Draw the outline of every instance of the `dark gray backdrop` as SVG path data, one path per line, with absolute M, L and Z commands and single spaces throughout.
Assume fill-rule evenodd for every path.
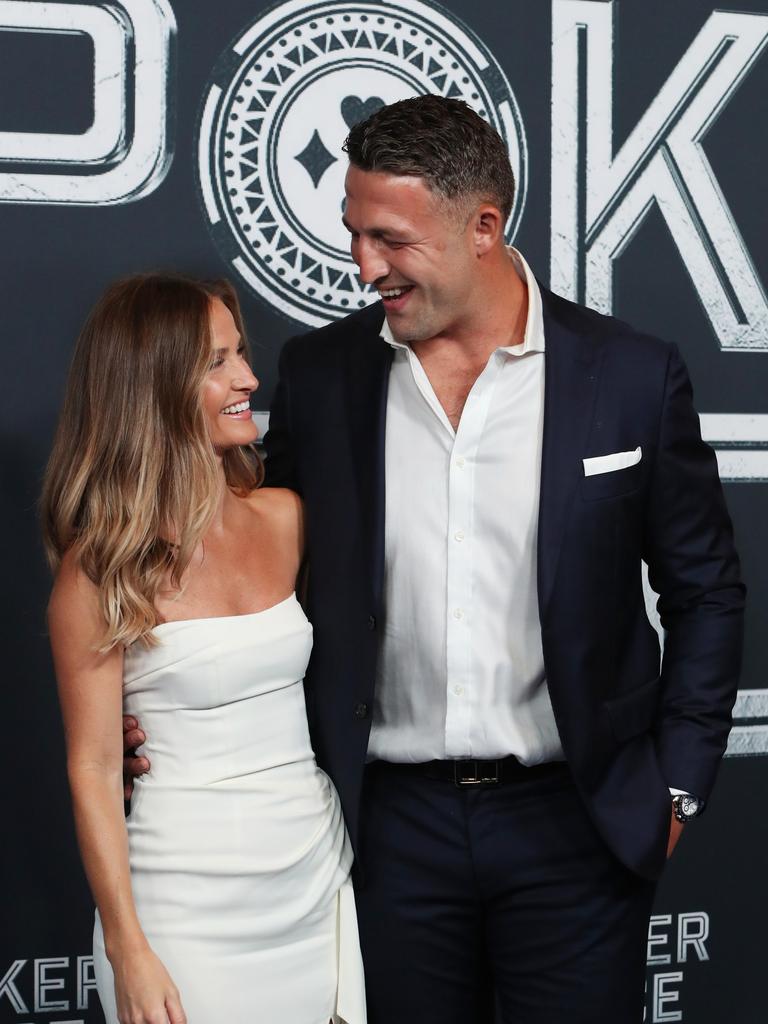
M 324 243 L 311 206 L 326 203 L 329 224 L 335 216 L 340 98 L 389 100 L 420 87 L 403 72 L 411 58 L 429 50 L 457 77 L 485 83 L 492 104 L 485 113 L 525 139 L 527 190 L 515 239 L 542 280 L 590 297 L 583 264 L 619 205 L 637 200 L 646 212 L 614 248 L 612 310 L 635 325 L 678 342 L 689 365 L 707 436 L 716 444 L 749 589 L 747 648 L 736 728 L 711 807 L 685 836 L 659 888 L 649 950 L 647 1021 L 750 1024 L 765 1019 L 768 996 L 765 963 L 768 714 L 765 546 L 768 535 L 768 311 L 759 281 L 767 278 L 764 100 L 768 86 L 768 2 L 746 0 L 714 19 L 711 0 L 618 0 L 522 0 L 409 5 L 340 2 L 264 5 L 258 1 L 126 0 L 88 31 L 60 4 L 0 3 L 0 237 L 2 241 L 2 487 L 4 686 L 2 709 L 2 931 L 0 935 L 0 1021 L 100 1021 L 88 964 L 92 908 L 74 845 L 55 688 L 45 634 L 44 609 L 50 583 L 38 539 L 35 506 L 74 338 L 88 309 L 108 281 L 128 272 L 156 267 L 231 276 L 240 289 L 261 386 L 254 406 L 267 410 L 282 341 L 323 315 L 323 297 L 309 301 L 307 276 L 290 293 L 315 313 L 287 315 L 288 298 L 276 309 L 266 263 L 227 223 L 227 146 L 215 120 L 239 109 L 229 88 L 249 59 L 278 67 L 264 120 L 254 130 L 260 153 L 233 173 L 236 190 L 261 173 L 277 198 L 269 210 L 279 230 L 264 246 L 280 247 L 280 231 L 290 232 L 278 192 Z M 589 68 L 610 72 L 600 18 L 614 18 L 612 157 L 646 120 L 659 124 L 611 203 L 610 175 L 597 158 L 588 172 L 587 128 L 601 128 L 600 91 L 586 95 Z M 581 226 L 591 219 L 588 191 L 607 206 L 591 236 L 578 229 L 569 242 L 575 272 L 550 264 L 553 233 L 562 254 L 567 192 L 572 179 Z M 287 60 L 291 45 L 265 56 L 272 25 L 278 35 L 299 31 L 319 54 L 336 33 L 339 52 L 315 73 L 308 54 Z M 299 145 L 282 157 L 267 137 L 282 91 Z M 328 287 L 335 316 L 342 292 L 330 288 L 341 257 L 331 251 L 325 267 L 307 238 L 298 254 Z M 643 175 L 658 156 L 659 184 L 642 205 Z M 262 295 L 231 264 L 237 256 L 251 261 Z M 462 53 L 453 71 L 436 49 L 448 38 Z M 581 20 L 573 67 L 569 63 L 565 29 Z M 711 193 L 696 178 L 695 156 L 706 154 Z M 109 94 L 102 71 L 112 60 L 120 88 Z M 553 138 L 575 140 L 551 166 Z M 145 167 L 123 175 L 142 146 Z M 517 101 L 519 124 L 508 116 L 510 87 Z M 257 87 L 240 84 L 244 112 Z M 687 130 L 699 104 L 703 128 Z M 108 6 L 89 2 L 78 7 L 103 14 Z M 434 68 L 432 90 L 449 89 Z M 253 25 L 253 34 L 238 50 L 230 48 Z M 707 32 L 721 43 L 706 57 Z M 729 310 L 716 314 L 717 286 Z M 144 65 L 157 72 L 155 81 L 142 79 Z M 212 183 L 208 209 L 204 204 L 206 175 Z

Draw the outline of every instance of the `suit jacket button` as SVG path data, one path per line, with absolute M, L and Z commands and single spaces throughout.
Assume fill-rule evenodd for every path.
M 368 714 L 368 704 L 361 702 L 355 705 L 355 717 L 359 719 L 363 719 L 367 718 Z
M 368 629 L 372 631 L 376 629 L 376 620 L 374 616 L 370 615 L 367 622 Z

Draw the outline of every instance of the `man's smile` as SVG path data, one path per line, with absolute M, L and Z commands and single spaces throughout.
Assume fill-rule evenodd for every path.
M 379 294 L 387 311 L 398 311 L 403 308 L 415 286 L 410 285 L 387 288 L 378 288 Z

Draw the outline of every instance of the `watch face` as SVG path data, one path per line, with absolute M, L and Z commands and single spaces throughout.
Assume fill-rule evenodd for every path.
M 697 798 L 689 795 L 682 795 L 679 805 L 681 813 L 686 817 L 693 817 L 698 813 L 699 802 Z

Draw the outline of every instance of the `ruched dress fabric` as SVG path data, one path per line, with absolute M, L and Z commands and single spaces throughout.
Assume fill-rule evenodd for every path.
M 151 760 L 151 771 L 136 781 L 127 827 L 133 896 L 143 931 L 178 987 L 189 1024 L 328 1024 L 329 1020 L 354 1024 L 365 1022 L 364 984 L 350 871 L 352 856 L 335 788 L 316 764 L 309 738 L 302 681 L 312 646 L 312 629 L 294 595 L 272 607 L 254 614 L 167 622 L 155 627 L 159 646 L 147 650 L 136 643 L 125 652 L 124 711 L 138 718 L 148 739 L 141 751 Z M 98 991 L 108 1024 L 118 1024 L 113 979 L 97 911 L 94 935 L 94 957 Z

